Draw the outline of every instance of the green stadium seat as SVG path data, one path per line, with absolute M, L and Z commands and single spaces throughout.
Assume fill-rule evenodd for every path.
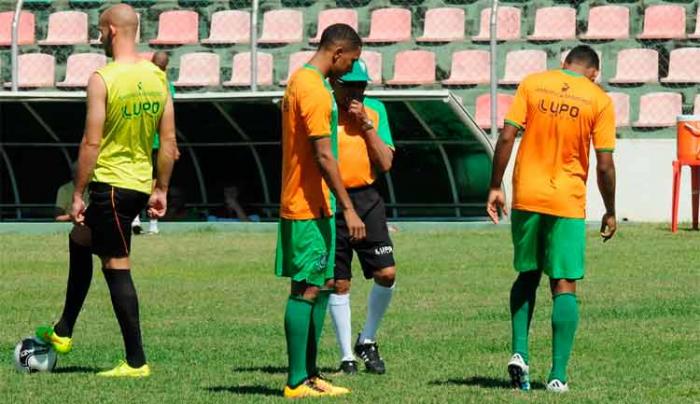
M 24 8 L 33 9 L 42 8 L 46 8 L 52 5 L 52 0 L 24 0 L 23 5 Z

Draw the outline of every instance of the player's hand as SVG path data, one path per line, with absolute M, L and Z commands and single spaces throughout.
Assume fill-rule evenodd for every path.
M 605 242 L 612 238 L 616 232 L 617 226 L 615 214 L 607 213 L 603 215 L 600 232 L 603 242 Z
M 353 99 L 350 104 L 348 111 L 349 114 L 356 123 L 361 126 L 369 119 L 366 113 L 363 103 L 357 100 Z
M 160 218 L 164 217 L 167 210 L 167 192 L 160 189 L 156 187 L 153 191 L 149 199 L 148 206 L 148 214 L 150 218 Z
M 499 209 L 503 211 L 504 215 L 508 215 L 506 204 L 505 195 L 501 188 L 494 188 L 489 191 L 486 208 L 488 215 L 494 224 L 499 224 Z
M 365 225 L 357 214 L 354 209 L 344 209 L 343 213 L 350 237 L 351 241 L 358 241 L 362 240 L 366 238 L 366 230 Z
M 85 216 L 84 215 L 86 207 L 82 194 L 73 193 L 73 200 L 70 215 L 71 219 L 75 225 L 84 225 Z

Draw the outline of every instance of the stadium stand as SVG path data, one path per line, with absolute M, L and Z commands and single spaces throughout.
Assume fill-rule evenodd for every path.
M 643 32 L 637 37 L 640 39 L 654 40 L 665 39 L 683 39 L 687 36 L 685 32 L 686 26 L 686 18 L 685 7 L 678 5 L 670 5 L 662 4 L 649 6 L 645 9 L 644 18 L 644 27 Z
M 331 9 L 321 10 L 318 15 L 317 27 L 315 36 L 308 41 L 311 43 L 320 43 L 321 35 L 328 26 L 338 23 L 342 23 L 352 26 L 357 32 L 359 25 L 357 11 L 353 9 L 338 8 L 336 9 Z
M 262 34 L 258 41 L 262 44 L 285 44 L 302 42 L 303 38 L 303 14 L 300 10 L 283 9 L 278 10 L 273 10 L 265 12 L 263 16 L 263 29 Z
M 412 36 L 411 26 L 412 22 L 412 14 L 410 10 L 401 8 L 387 8 L 383 9 L 374 10 L 371 15 L 370 32 L 368 37 L 362 38 L 365 43 L 384 43 L 403 42 L 411 40 Z
M 601 40 L 624 39 L 629 38 L 630 22 L 630 13 L 628 8 L 624 6 L 614 5 L 595 6 L 589 9 L 588 20 L 588 31 L 584 34 L 580 35 L 580 39 L 591 40 Z
M 314 51 L 300 51 L 292 54 L 289 59 L 286 78 L 280 81 L 280 85 L 286 86 L 287 83 L 291 77 L 292 74 L 310 60 L 314 53 Z
M 165 11 L 161 13 L 159 17 L 157 38 L 150 41 L 150 45 L 178 45 L 197 44 L 199 41 L 199 16 L 197 12 L 184 10 L 177 10 L 175 11 Z
M 395 57 L 394 68 L 394 75 L 393 79 L 387 81 L 386 84 L 394 86 L 413 85 L 422 85 L 435 83 L 436 77 L 436 57 L 433 52 L 422 50 L 410 50 L 397 53 Z
M 55 59 L 53 55 L 41 53 L 28 53 L 19 55 L 18 62 L 18 86 L 21 88 L 30 88 L 53 87 L 55 82 Z M 9 87 L 12 83 L 5 83 L 5 87 Z
M 616 127 L 630 127 L 630 99 L 629 95 L 625 93 L 615 92 L 609 92 L 608 94 L 611 98 L 614 104 L 615 109 L 616 123 Z
M 179 76 L 177 81 L 173 83 L 176 87 L 195 87 L 218 86 L 220 83 L 220 59 L 219 55 L 215 53 L 198 52 L 194 52 L 183 55 L 180 60 Z
M 526 76 L 530 74 L 547 70 L 547 55 L 545 51 L 541 50 L 535 50 L 527 49 L 525 50 L 518 50 L 509 52 L 506 56 L 505 74 L 503 79 L 499 80 L 499 84 L 504 85 L 516 85 Z
M 666 92 L 655 92 L 645 94 L 640 97 L 639 108 L 639 116 L 637 121 L 632 126 L 642 128 L 649 128 L 668 127 L 676 125 L 676 117 L 682 114 L 682 95 L 678 93 Z
M 81 88 L 86 87 L 90 76 L 98 69 L 107 63 L 107 59 L 105 55 L 92 53 L 86 53 L 82 54 L 73 54 L 68 57 L 66 65 L 66 73 L 65 78 L 63 81 L 56 83 L 56 87 L 73 88 Z
M 693 39 L 700 39 L 700 7 L 698 7 L 696 15 L 696 20 L 694 33 L 688 35 L 688 38 Z
M 202 44 L 238 44 L 250 42 L 250 21 L 251 17 L 249 12 L 238 10 L 222 10 L 214 13 L 211 18 L 210 34 L 208 38 L 201 40 Z
M 618 84 L 658 83 L 659 78 L 659 55 L 657 51 L 652 49 L 636 48 L 631 49 L 623 49 L 617 54 L 616 75 L 608 81 L 611 83 Z
M 232 75 L 230 80 L 223 83 L 224 86 L 238 87 L 243 86 L 250 86 L 252 82 L 251 67 L 251 52 L 234 54 L 232 66 Z M 257 85 L 269 86 L 273 84 L 273 56 L 267 53 L 257 52 Z
M 536 12 L 534 31 L 532 35 L 528 36 L 528 40 L 533 41 L 546 41 L 575 39 L 576 35 L 576 9 L 569 7 L 558 6 L 554 7 L 548 7 L 538 8 Z
M 365 61 L 369 75 L 371 80 L 370 85 L 380 85 L 383 81 L 383 77 L 382 73 L 383 61 L 382 53 L 374 51 L 367 50 L 363 50 L 361 55 L 361 59 Z
M 60 11 L 50 14 L 48 22 L 48 33 L 46 39 L 39 41 L 39 45 L 53 45 L 51 46 L 86 44 L 88 43 L 88 14 L 78 11 Z
M 477 124 L 484 129 L 488 129 L 491 128 L 490 110 L 491 99 L 490 94 L 482 94 L 476 98 L 476 106 L 474 116 Z M 514 96 L 507 94 L 499 94 L 497 96 L 497 117 L 498 127 L 502 128 L 504 124 L 504 118 L 513 101 Z
M 423 35 L 415 39 L 418 42 L 449 42 L 463 40 L 465 37 L 465 13 L 463 9 L 455 8 L 434 8 L 428 10 L 425 15 Z
M 521 35 L 521 11 L 518 7 L 502 6 L 497 10 L 497 29 L 496 38 L 500 41 L 512 41 L 520 39 Z M 490 8 L 486 8 L 481 11 L 479 34 L 471 39 L 475 42 L 484 42 L 490 40 L 489 22 L 491 14 Z
M 26 11 L 21 11 L 18 30 L 18 45 L 31 45 L 35 43 L 35 17 L 33 13 Z M 5 12 L 0 12 L 0 46 L 10 46 L 12 37 L 11 26 L 14 12 L 10 11 Z
M 490 55 L 488 51 L 484 50 L 465 50 L 453 53 L 450 72 L 450 77 L 442 81 L 442 85 L 469 85 L 488 84 L 490 81 Z
M 700 83 L 700 48 L 679 48 L 673 50 L 670 52 L 668 69 L 668 76 L 661 79 L 661 82 L 666 83 Z

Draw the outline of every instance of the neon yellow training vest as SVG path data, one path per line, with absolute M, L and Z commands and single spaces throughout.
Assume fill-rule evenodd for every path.
M 97 162 L 93 175 L 92 181 L 106 183 L 116 187 L 134 190 L 148 194 L 152 192 L 152 162 L 151 157 L 153 143 L 167 99 L 168 91 L 166 74 L 148 60 L 132 64 L 127 64 L 112 62 L 97 71 L 106 84 L 107 94 L 106 118 Z

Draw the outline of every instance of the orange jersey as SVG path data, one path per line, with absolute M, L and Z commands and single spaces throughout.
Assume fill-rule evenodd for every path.
M 375 182 L 376 175 L 371 163 L 366 143 L 362 135 L 361 128 L 354 125 L 350 126 L 341 121 L 338 127 L 339 166 L 344 188 L 356 188 L 370 185 Z M 393 150 L 393 142 L 384 105 L 378 100 L 370 98 L 365 98 L 364 103 L 366 113 L 376 129 L 378 137 Z
M 335 208 L 333 200 L 314 157 L 312 142 L 313 138 L 331 136 L 333 151 L 337 156 L 337 107 L 329 85 L 321 73 L 312 65 L 306 65 L 294 73 L 290 79 L 283 99 L 282 114 L 282 184 L 280 216 L 285 219 L 302 220 L 333 216 Z
M 610 98 L 600 87 L 581 75 L 567 70 L 554 70 L 546 72 L 533 74 L 525 78 L 518 87 L 514 100 L 505 119 L 506 123 L 524 129 L 513 172 L 513 209 L 547 214 L 560 217 L 585 218 L 586 187 L 589 165 L 590 143 L 599 152 L 613 152 L 615 145 L 615 120 L 614 107 Z

